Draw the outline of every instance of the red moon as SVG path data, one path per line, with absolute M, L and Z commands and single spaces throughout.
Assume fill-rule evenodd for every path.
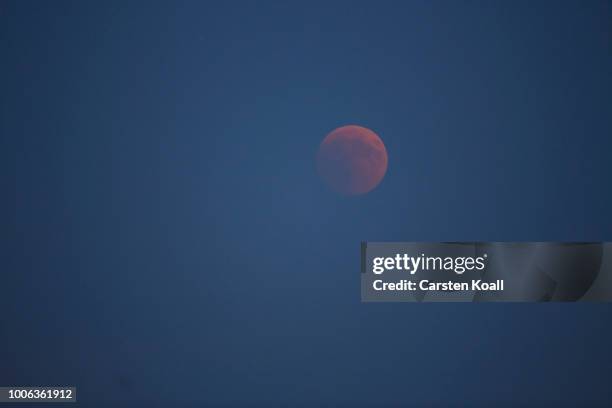
M 386 149 L 380 137 L 370 129 L 354 125 L 348 125 L 336 129 L 327 135 L 321 143 L 316 159 L 317 168 L 318 172 L 327 184 L 334 190 L 342 194 L 351 195 L 365 194 L 375 188 L 383 178 L 386 172 L 388 164 L 388 158 Z

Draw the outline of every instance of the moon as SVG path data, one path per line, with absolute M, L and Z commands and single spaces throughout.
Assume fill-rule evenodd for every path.
M 346 195 L 358 195 L 367 193 L 374 189 L 382 180 L 386 172 L 388 164 L 388 156 L 384 143 L 376 133 L 367 128 L 355 125 L 348 125 L 337 128 L 327 135 L 321 143 L 316 158 L 317 171 L 329 187 L 339 193 Z

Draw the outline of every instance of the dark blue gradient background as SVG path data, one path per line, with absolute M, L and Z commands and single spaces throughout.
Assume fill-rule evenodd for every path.
M 232 2 L 62 2 L 0 1 L 0 141 L 5 238 L 0 265 L 0 385 L 77 385 L 81 407 L 254 406 L 485 406 L 501 400 L 509 406 L 609 406 L 612 375 L 612 307 L 594 304 L 361 304 L 359 285 L 359 243 L 363 240 L 612 240 L 612 51 L 612 4 L 608 1 L 560 1 Z M 320 140 L 333 128 L 352 122 L 371 128 L 381 135 L 389 151 L 389 170 L 380 187 L 365 197 L 341 198 L 326 190 L 315 174 L 313 159 Z

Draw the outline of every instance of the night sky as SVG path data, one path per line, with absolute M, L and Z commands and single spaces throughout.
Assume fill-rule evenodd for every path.
M 360 302 L 359 255 L 360 241 L 612 241 L 612 2 L 608 1 L 214 1 L 0 1 L 0 138 L 3 242 L 0 252 L 0 385 L 75 385 L 81 407 L 301 406 L 485 406 L 501 399 L 509 404 L 608 406 L 612 365 L 611 304 L 369 304 Z M 366 196 L 344 197 L 329 190 L 316 173 L 314 160 L 320 141 L 333 129 L 351 123 L 371 128 L 384 140 L 390 159 L 383 183 Z

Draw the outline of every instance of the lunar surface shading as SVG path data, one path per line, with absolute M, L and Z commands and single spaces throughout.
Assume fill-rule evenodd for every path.
M 336 192 L 347 195 L 355 195 L 364 194 L 375 188 L 382 180 L 386 172 L 388 164 L 388 158 L 386 149 L 380 137 L 370 129 L 354 125 L 348 125 L 336 129 L 327 135 L 321 143 L 316 159 L 317 170 L 325 182 Z

